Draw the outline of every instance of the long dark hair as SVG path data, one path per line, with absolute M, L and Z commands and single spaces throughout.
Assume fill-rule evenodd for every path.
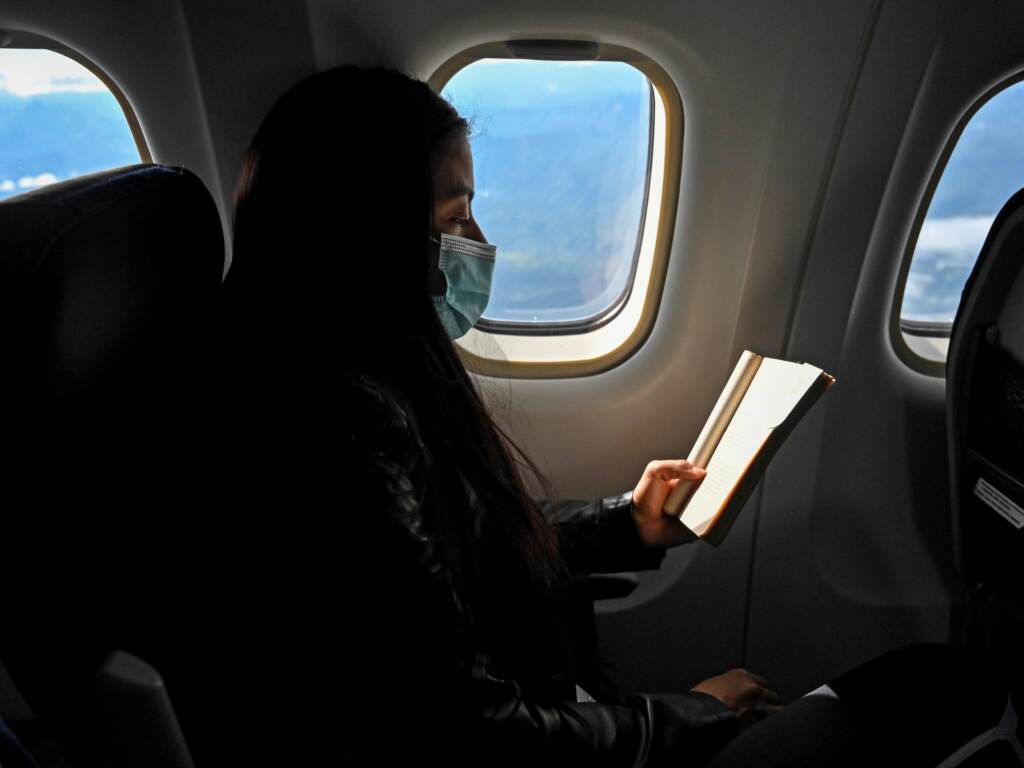
M 493 422 L 434 309 L 427 289 L 432 206 L 431 161 L 450 138 L 468 134 L 466 120 L 424 83 L 388 69 L 343 67 L 309 76 L 285 94 L 270 110 L 246 154 L 236 193 L 234 262 L 224 287 L 263 349 L 278 349 L 291 377 L 314 368 L 363 372 L 383 382 L 407 402 L 433 460 L 426 466 L 423 504 L 473 621 L 499 634 L 515 613 L 508 601 L 526 583 L 535 594 L 548 595 L 559 575 L 556 535 L 524 488 L 519 467 L 532 465 Z M 487 511 L 482 521 L 467 513 L 471 508 Z M 341 396 L 325 390 L 325 398 Z

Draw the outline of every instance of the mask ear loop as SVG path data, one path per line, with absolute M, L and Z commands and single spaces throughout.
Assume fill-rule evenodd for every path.
M 428 278 L 428 292 L 431 297 L 442 297 L 447 294 L 448 286 L 447 277 L 442 269 L 441 260 L 441 239 L 436 236 L 432 236 L 428 239 L 430 244 L 429 251 Z

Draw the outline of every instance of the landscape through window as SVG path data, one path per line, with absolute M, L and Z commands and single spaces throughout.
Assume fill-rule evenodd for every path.
M 0 49 L 0 199 L 95 171 L 140 162 L 140 156 L 128 122 L 117 99 L 93 73 L 72 59 L 49 50 Z
M 483 322 L 544 331 L 564 324 L 595 322 L 621 304 L 631 285 L 648 191 L 653 93 L 648 77 L 630 65 L 611 61 L 575 62 L 484 58 L 457 72 L 442 92 L 471 123 L 476 182 L 475 215 L 487 239 L 499 247 L 491 297 Z

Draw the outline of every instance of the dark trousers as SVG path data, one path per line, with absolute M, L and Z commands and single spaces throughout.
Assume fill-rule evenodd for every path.
M 923 644 L 905 647 L 869 661 L 829 683 L 839 698 L 816 695 L 799 699 L 775 714 L 744 730 L 713 759 L 709 768 L 843 766 L 891 765 L 905 767 L 919 766 L 932 768 L 971 739 L 998 724 L 1007 702 L 1006 684 L 997 673 L 965 650 L 955 646 Z

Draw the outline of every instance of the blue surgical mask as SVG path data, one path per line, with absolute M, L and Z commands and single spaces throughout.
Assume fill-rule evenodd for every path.
M 433 297 L 434 305 L 450 337 L 456 339 L 466 334 L 476 323 L 482 315 L 489 301 L 491 282 L 495 262 L 496 246 L 448 234 L 441 234 L 439 240 L 439 268 L 446 278 L 447 287 L 444 295 Z

